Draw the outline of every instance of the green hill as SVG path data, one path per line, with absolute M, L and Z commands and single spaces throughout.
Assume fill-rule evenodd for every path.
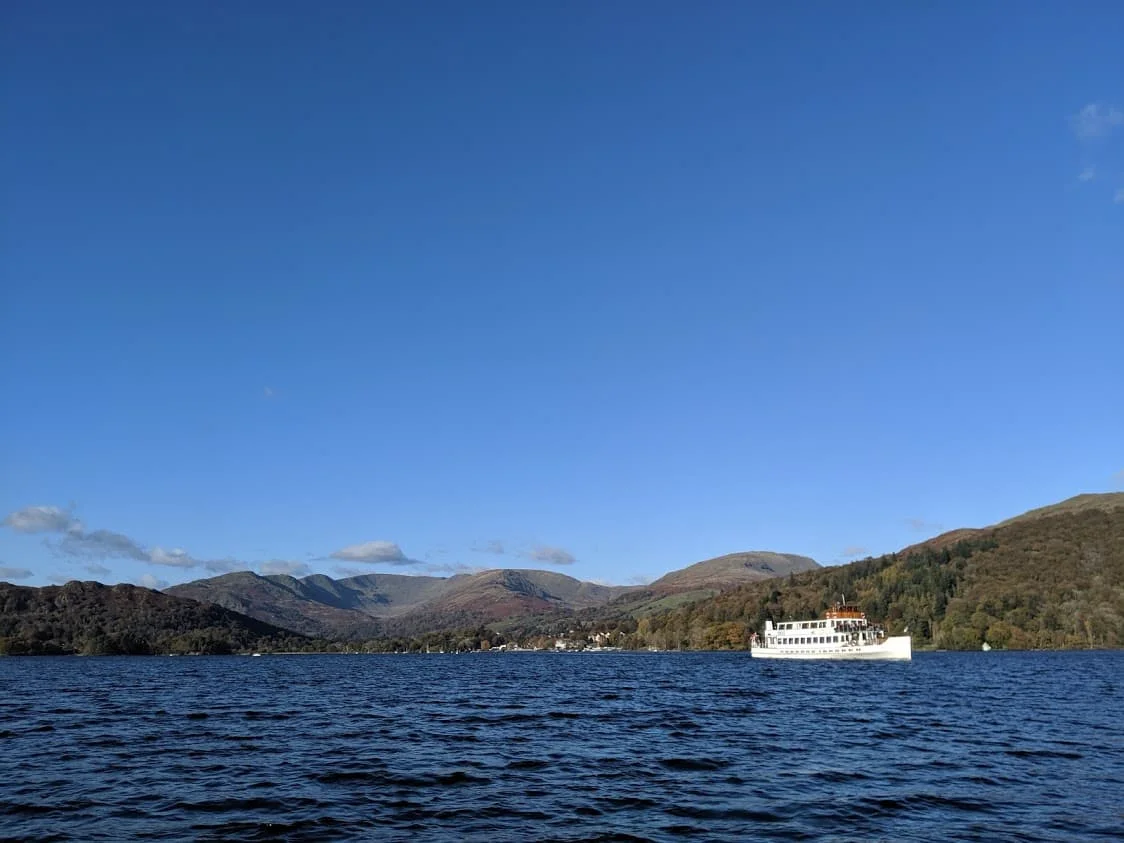
M 350 606 L 347 593 L 341 596 L 336 582 L 327 577 L 315 576 L 301 580 L 285 575 L 262 576 L 247 570 L 171 587 L 165 591 L 168 595 L 216 605 L 300 634 L 326 638 L 354 638 L 373 637 L 381 634 L 382 628 L 376 619 Z
M 761 629 L 766 619 L 777 621 L 818 615 L 845 593 L 849 602 L 857 602 L 871 618 L 883 622 L 891 635 L 908 631 L 918 648 L 979 649 L 985 641 L 992 647 L 1018 649 L 1111 648 L 1124 646 L 1124 494 L 1085 495 L 1014 518 L 989 528 L 957 531 L 897 553 L 748 585 L 669 611 L 640 617 L 627 643 L 635 647 L 744 648 L 752 631 Z M 613 619 L 602 616 L 602 625 Z
M 227 653 L 240 650 L 273 648 L 305 644 L 305 638 L 215 605 L 206 605 L 132 585 L 107 586 L 94 582 L 72 581 L 62 586 L 31 588 L 0 582 L 0 654 L 84 654 Z

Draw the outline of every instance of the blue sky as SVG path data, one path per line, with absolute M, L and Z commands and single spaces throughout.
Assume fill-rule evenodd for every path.
M 4 143 L 0 151 L 0 519 L 0 578 L 35 585 L 72 578 L 171 584 L 227 570 L 442 573 L 478 567 L 549 567 L 585 579 L 626 584 L 736 549 L 805 553 L 826 564 L 897 549 L 946 528 L 986 524 L 1078 493 L 1124 487 L 1124 6 L 1113 3 L 892 3 L 84 3 L 9 4 L 0 38 Z

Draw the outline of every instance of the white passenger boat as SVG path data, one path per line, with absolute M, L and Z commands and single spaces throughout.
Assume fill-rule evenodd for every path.
M 770 620 L 766 621 L 763 636 L 753 635 L 751 639 L 751 656 L 757 658 L 792 659 L 871 660 L 911 660 L 911 639 L 908 635 L 887 637 L 881 628 L 869 622 L 865 615 L 857 606 L 837 603 L 818 620 L 785 621 L 775 624 Z

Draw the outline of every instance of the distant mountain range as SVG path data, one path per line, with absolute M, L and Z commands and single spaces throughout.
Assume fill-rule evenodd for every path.
M 1124 493 L 1079 496 L 987 527 L 952 530 L 894 553 L 823 568 L 807 557 L 767 552 L 735 553 L 691 565 L 643 586 L 603 586 L 549 571 L 500 569 L 449 577 L 372 574 L 337 580 L 319 574 L 298 579 L 241 572 L 175 586 L 162 593 L 129 585 L 106 586 L 88 581 L 33 589 L 0 582 L 0 653 L 116 653 L 347 649 L 361 639 L 369 649 L 428 646 L 423 638 L 442 648 L 492 637 L 553 642 L 555 635 L 600 636 L 630 648 L 741 649 L 766 620 L 815 615 L 844 593 L 894 634 L 909 633 L 918 647 L 1044 649 L 1124 647 Z
M 579 580 L 563 574 L 543 570 L 501 569 L 444 577 L 380 574 L 361 575 L 337 580 L 320 574 L 300 578 L 240 572 L 199 580 L 166 589 L 166 594 L 218 605 L 276 626 L 317 637 L 357 639 L 429 630 L 457 628 L 546 613 L 568 612 L 602 606 L 632 592 L 656 599 L 673 593 L 694 592 L 699 598 L 739 584 L 819 568 L 817 562 L 807 557 L 767 552 L 734 553 L 671 572 L 648 586 L 608 586 Z

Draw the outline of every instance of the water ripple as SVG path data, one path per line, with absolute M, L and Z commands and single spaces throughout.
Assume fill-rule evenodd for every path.
M 497 655 L 163 659 L 0 659 L 0 840 L 356 840 L 575 841 L 781 838 L 791 840 L 1114 840 L 1124 835 L 1124 736 L 1119 700 L 1124 653 L 1000 654 L 918 654 L 910 664 L 759 664 L 740 654 Z

